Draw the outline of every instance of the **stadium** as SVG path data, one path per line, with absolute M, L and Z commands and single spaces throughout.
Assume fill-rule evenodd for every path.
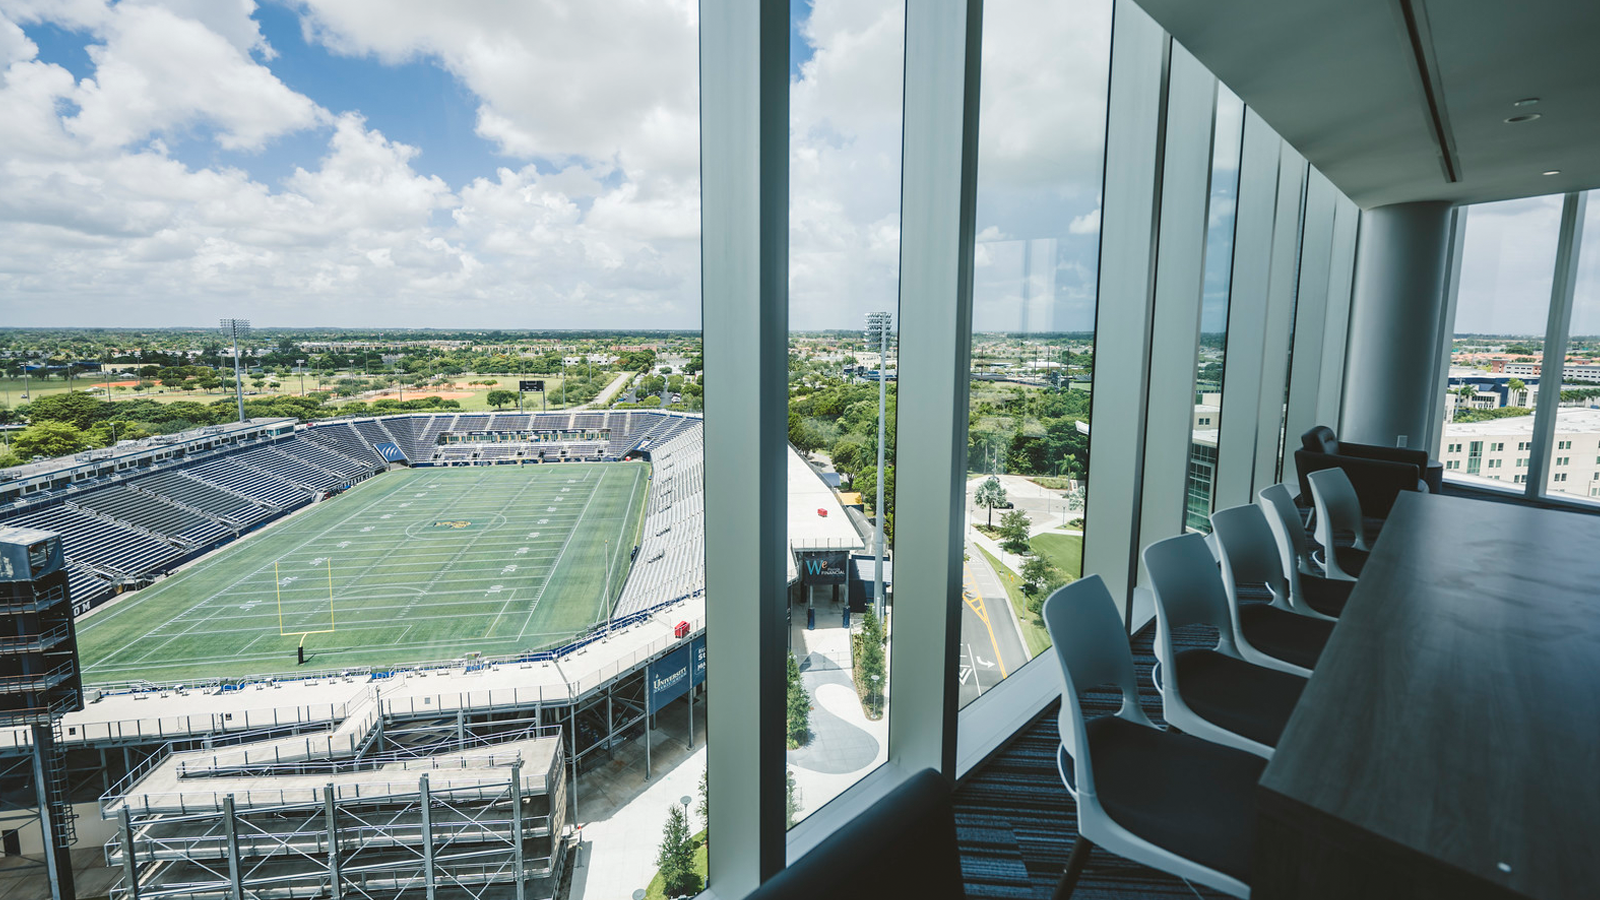
M 60 534 L 87 707 L 57 720 L 52 737 L 55 772 L 35 784 L 30 767 L 37 729 L 0 730 L 0 833 L 25 851 L 42 838 L 24 827 L 43 808 L 76 846 L 103 845 L 104 888 L 114 898 L 391 896 L 428 886 L 443 896 L 553 897 L 561 878 L 580 801 L 578 776 L 642 735 L 647 761 L 654 717 L 675 703 L 693 741 L 693 699 L 704 679 L 701 419 L 654 411 L 581 411 L 525 414 L 406 414 L 299 425 L 292 419 L 258 419 L 149 439 L 7 470 L 0 492 L 0 528 L 14 535 Z M 850 532 L 829 546 L 860 546 L 842 510 L 832 525 Z

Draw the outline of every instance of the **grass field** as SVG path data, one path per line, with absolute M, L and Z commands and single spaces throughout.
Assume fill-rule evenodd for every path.
M 620 591 L 638 535 L 648 488 L 648 468 L 642 463 L 394 470 L 274 525 L 81 622 L 76 630 L 87 682 L 134 680 L 163 681 L 290 672 L 296 668 L 296 648 L 304 637 L 308 669 L 385 665 L 454 658 L 473 651 L 495 656 L 556 646 L 603 619 L 607 584 L 612 598 Z

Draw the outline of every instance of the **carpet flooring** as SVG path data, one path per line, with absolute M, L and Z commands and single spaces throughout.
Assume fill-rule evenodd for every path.
M 1068 860 L 1076 834 L 1076 808 L 1057 771 L 1056 752 L 1060 742 L 1055 704 L 965 779 L 957 789 L 955 800 L 956 828 L 966 893 L 969 898 L 1050 898 Z M 1095 849 L 1072 896 L 1077 900 L 1144 898 L 1219 898 L 1225 895 Z M 1163 725 L 1159 697 L 1151 680 L 1153 624 L 1136 635 L 1132 642 L 1144 709 L 1158 725 Z M 1108 692 L 1086 694 L 1083 711 L 1090 716 L 1115 712 L 1118 695 Z M 1179 647 L 1214 645 L 1214 635 L 1180 634 Z

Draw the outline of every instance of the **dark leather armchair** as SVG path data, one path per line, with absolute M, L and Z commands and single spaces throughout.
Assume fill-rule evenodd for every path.
M 1311 495 L 1307 477 L 1311 472 L 1334 467 L 1343 469 L 1356 490 L 1364 516 L 1371 519 L 1385 519 L 1400 491 L 1418 491 L 1425 480 L 1438 475 L 1429 471 L 1429 457 L 1425 451 L 1340 441 L 1330 428 L 1319 424 L 1302 434 L 1302 448 L 1295 451 L 1294 457 L 1300 485 L 1301 503 L 1309 502 Z M 1437 492 L 1439 484 L 1428 484 L 1426 488 Z
M 924 900 L 961 900 L 964 896 L 950 787 L 932 768 L 916 774 L 752 893 L 751 900 L 880 900 L 902 897 Z

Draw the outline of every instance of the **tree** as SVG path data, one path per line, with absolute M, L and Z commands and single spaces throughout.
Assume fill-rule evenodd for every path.
M 853 669 L 858 693 L 862 700 L 864 711 L 868 718 L 875 720 L 881 718 L 883 709 L 886 666 L 884 650 L 885 638 L 881 622 L 870 606 L 863 617 L 861 633 L 851 636 L 854 654 Z
M 1024 592 L 1029 596 L 1028 607 L 1035 615 L 1039 613 L 1043 600 L 1053 588 L 1062 583 L 1060 572 L 1041 556 L 1032 556 L 1024 563 L 1021 573 Z
M 793 770 L 786 770 L 786 826 L 791 828 L 798 822 L 798 814 L 802 809 L 799 791 L 797 787 L 795 776 Z
M 992 509 L 1004 506 L 1008 499 L 1004 488 L 996 476 L 990 476 L 975 490 L 974 501 L 978 506 L 988 509 L 988 525 L 992 526 Z
M 517 402 L 518 396 L 515 392 L 503 390 L 490 390 L 486 396 L 486 401 L 492 406 L 498 409 L 505 405 Z
M 7 448 L 0 448 L 0 469 L 7 468 L 23 464 L 25 460 Z
M 695 813 L 708 830 L 709 823 L 708 786 L 708 769 L 702 769 L 697 789 L 698 799 L 695 809 Z
M 107 410 L 107 404 L 85 392 L 71 391 L 65 393 L 42 397 L 34 400 L 29 404 L 27 412 L 29 421 L 33 423 L 48 421 L 68 424 L 80 430 L 89 428 Z
M 809 722 L 810 700 L 802 680 L 800 670 L 796 660 L 792 654 L 788 656 L 787 673 L 787 719 L 788 749 L 797 749 L 807 741 L 809 734 Z
M 1029 552 L 1031 548 L 1029 542 L 1031 521 L 1025 512 L 1018 510 L 1012 510 L 1003 514 L 999 530 L 1002 546 L 1007 552 L 1022 554 Z
M 83 431 L 69 423 L 57 421 L 40 421 L 19 433 L 13 439 L 14 452 L 26 460 L 35 457 L 57 457 L 74 453 L 87 448 L 88 444 Z
M 657 862 L 664 884 L 664 892 L 671 896 L 696 894 L 700 891 L 699 876 L 694 870 L 694 845 L 689 831 L 686 814 L 683 807 L 675 803 L 670 805 L 668 817 L 664 826 L 662 841 L 659 848 Z

